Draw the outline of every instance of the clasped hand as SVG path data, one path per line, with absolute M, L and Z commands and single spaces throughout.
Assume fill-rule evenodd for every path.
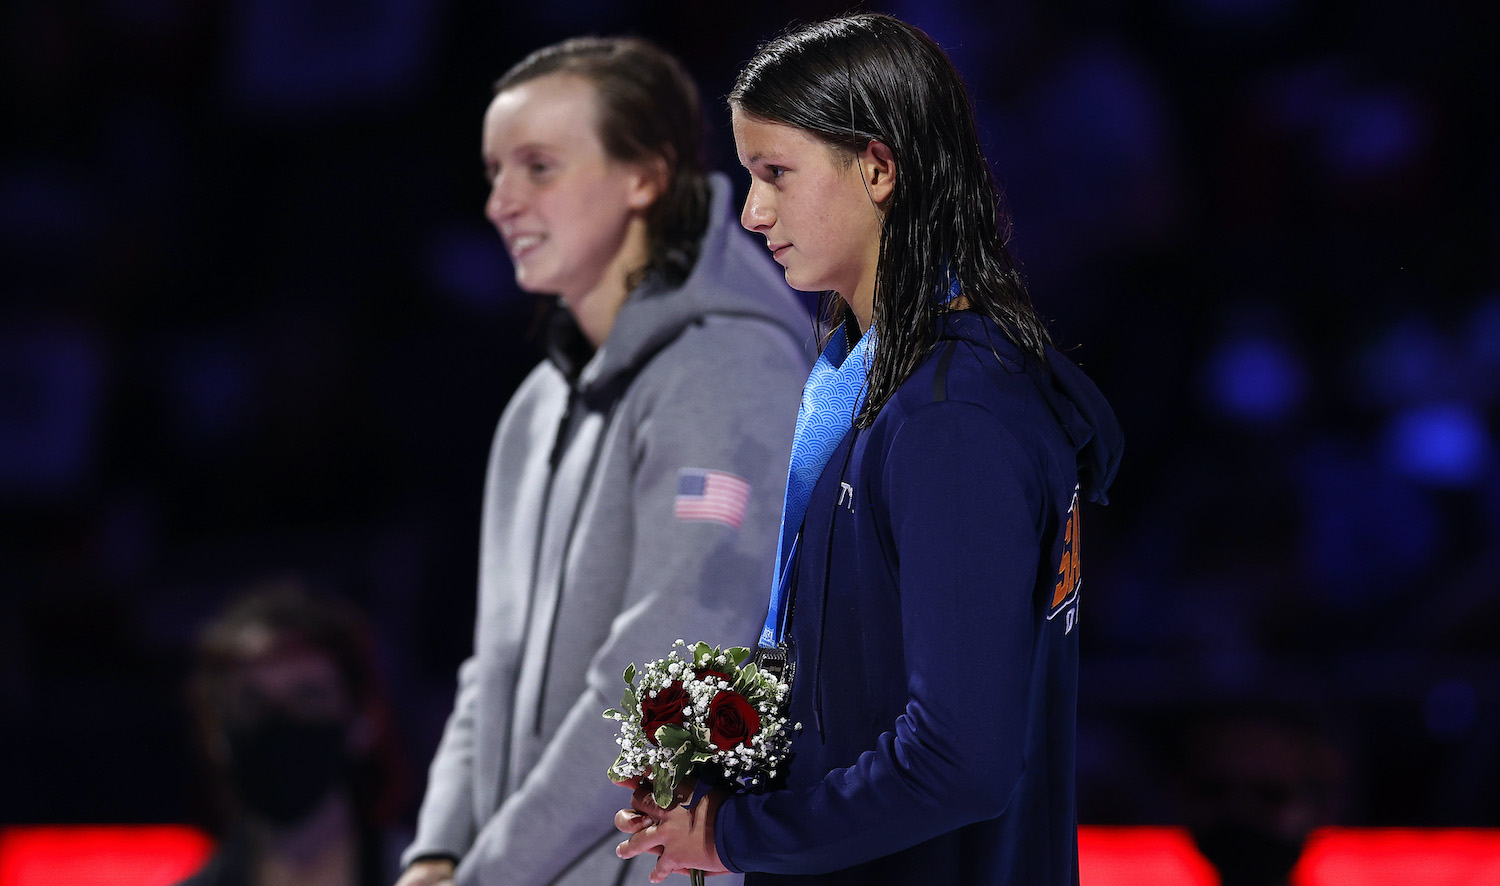
M 728 868 L 719 860 L 714 837 L 714 824 L 718 808 L 728 793 L 721 788 L 711 789 L 690 809 L 679 803 L 666 811 L 656 805 L 650 790 L 641 786 L 637 778 L 615 783 L 633 790 L 631 808 L 617 811 L 614 821 L 618 830 L 631 836 L 617 846 L 617 855 L 625 860 L 647 852 L 659 856 L 649 878 L 651 883 L 660 883 L 673 873 L 687 874 L 696 869 L 710 875 L 728 873 Z M 690 796 L 693 784 L 687 783 L 684 787 Z

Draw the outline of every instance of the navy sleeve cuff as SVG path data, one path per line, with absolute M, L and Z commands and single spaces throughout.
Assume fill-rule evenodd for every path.
M 725 830 L 723 826 L 726 818 L 726 812 L 740 795 L 731 795 L 725 799 L 717 811 L 714 832 L 715 848 L 720 861 L 732 873 L 742 874 L 746 872 L 736 865 L 730 857 L 725 844 Z

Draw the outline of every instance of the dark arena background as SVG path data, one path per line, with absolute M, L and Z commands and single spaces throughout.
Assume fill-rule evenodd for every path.
M 1078 777 L 1087 884 L 1109 884 L 1110 868 L 1177 852 L 1184 871 L 1195 863 L 1182 828 L 1224 803 L 1300 820 L 1317 838 L 1469 866 L 1390 882 L 1499 883 L 1500 737 L 1500 61 L 1487 3 L 1305 0 L 913 0 L 871 5 L 926 28 L 965 73 L 1014 224 L 1013 249 L 1056 339 L 1112 399 L 1126 433 L 1125 461 L 1109 507 L 1085 509 Z M 517 290 L 500 241 L 484 219 L 479 127 L 493 79 L 530 49 L 578 33 L 640 33 L 681 56 L 704 89 L 711 161 L 743 188 L 722 99 L 740 63 L 787 24 L 849 11 L 845 4 L 458 0 L 19 0 L 0 11 L 0 713 L 0 885 L 74 881 L 24 878 L 25 840 L 86 835 L 147 847 L 152 830 L 36 830 L 40 826 L 214 826 L 185 690 L 198 630 L 245 588 L 290 578 L 353 602 L 371 621 L 407 785 L 393 827 L 409 826 L 472 632 L 481 484 L 492 426 L 519 379 L 536 360 L 533 299 Z M 1299 882 L 1322 884 L 1306 858 Z

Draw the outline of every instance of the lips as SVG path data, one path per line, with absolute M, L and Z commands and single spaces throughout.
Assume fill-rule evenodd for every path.
M 506 242 L 510 253 L 513 260 L 519 260 L 545 240 L 545 234 L 519 234 L 508 237 Z
M 791 243 L 775 244 L 768 244 L 768 248 L 771 252 L 773 258 L 779 261 L 785 251 L 790 248 Z

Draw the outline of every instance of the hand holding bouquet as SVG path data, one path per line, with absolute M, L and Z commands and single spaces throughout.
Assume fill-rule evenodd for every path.
M 649 662 L 638 672 L 633 664 L 624 671 L 625 690 L 620 709 L 605 710 L 604 717 L 620 722 L 620 755 L 607 774 L 615 782 L 637 778 L 649 785 L 656 805 L 666 810 L 677 804 L 676 789 L 689 778 L 757 789 L 774 777 L 789 755 L 792 731 L 783 712 L 789 687 L 774 675 L 746 662 L 752 651 L 741 646 L 723 650 L 700 642 L 689 650 L 680 639 L 665 658 Z

